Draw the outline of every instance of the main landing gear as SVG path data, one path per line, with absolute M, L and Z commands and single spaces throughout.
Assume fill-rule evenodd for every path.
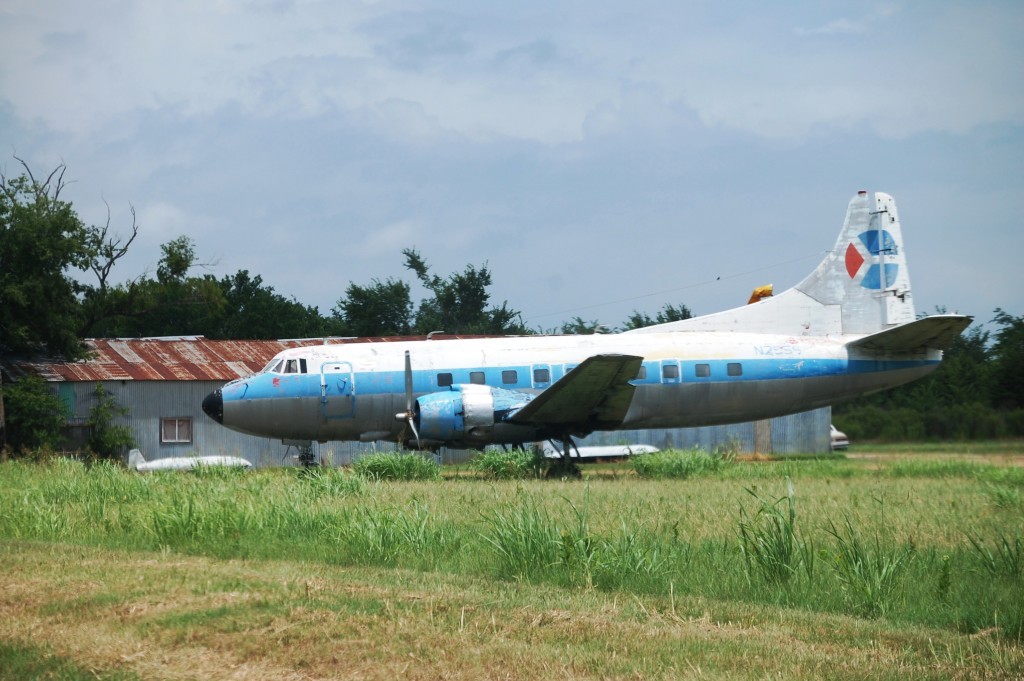
M 582 477 L 582 473 L 578 465 L 571 459 L 570 447 L 576 450 L 576 457 L 578 460 L 580 456 L 578 448 L 568 433 L 565 433 L 561 439 L 561 459 L 549 467 L 546 476 L 550 478 L 562 479 L 573 478 L 577 479 Z M 558 449 L 554 439 L 550 440 L 552 446 Z

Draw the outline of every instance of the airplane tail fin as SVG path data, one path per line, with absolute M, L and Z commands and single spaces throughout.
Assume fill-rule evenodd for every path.
M 861 191 L 850 200 L 843 227 L 833 248 L 813 272 L 794 287 L 774 297 L 767 297 L 748 305 L 709 315 L 638 329 L 627 333 L 677 331 L 718 331 L 776 333 L 809 336 L 876 333 L 914 320 L 916 316 L 912 298 L 899 216 L 893 198 L 887 194 Z

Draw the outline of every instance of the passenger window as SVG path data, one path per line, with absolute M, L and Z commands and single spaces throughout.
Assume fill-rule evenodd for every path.
M 727 366 L 727 374 L 730 376 L 741 376 L 743 372 L 742 371 L 742 363 L 729 363 Z
M 667 364 L 662 366 L 662 378 L 670 380 L 674 380 L 679 378 L 679 370 L 678 365 L 674 364 Z
M 696 377 L 701 378 L 705 378 L 710 377 L 711 373 L 709 364 L 695 364 L 695 373 Z
M 450 373 L 438 373 L 437 376 L 437 385 L 440 387 L 447 387 L 453 385 L 453 375 Z
M 470 383 L 474 384 L 478 384 L 482 385 L 485 384 L 485 376 L 484 372 L 480 371 L 474 371 L 470 373 Z
M 502 370 L 502 383 L 507 385 L 510 384 L 516 384 L 518 380 L 516 370 Z
M 533 379 L 535 383 L 546 383 L 550 382 L 550 370 L 547 368 L 538 368 L 533 370 Z
M 646 380 L 647 376 L 647 366 L 641 365 L 635 380 L 641 381 Z

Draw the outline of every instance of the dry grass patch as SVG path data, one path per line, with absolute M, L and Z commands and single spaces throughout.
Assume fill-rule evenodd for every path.
M 898 627 L 877 621 L 710 600 L 582 591 L 441 574 L 365 568 L 349 569 L 282 561 L 231 561 L 117 552 L 55 544 L 5 543 L 0 558 L 7 579 L 0 589 L 0 639 L 44 643 L 88 669 L 124 669 L 147 679 L 255 679 L 408 678 L 412 679 L 653 678 L 757 678 L 779 675 L 791 678 L 1008 677 L 1024 672 L 1024 658 L 1019 647 L 922 627 Z

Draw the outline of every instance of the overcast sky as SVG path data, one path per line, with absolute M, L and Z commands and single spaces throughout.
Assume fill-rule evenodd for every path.
M 493 302 L 508 301 L 532 328 L 550 329 L 575 316 L 618 327 L 633 309 L 655 314 L 665 303 L 685 304 L 700 315 L 744 303 L 753 287 L 772 282 L 778 291 L 796 284 L 834 243 L 850 198 L 860 189 L 890 192 L 899 205 L 914 296 L 919 312 L 942 306 L 988 321 L 997 306 L 1024 315 L 1024 40 L 1024 2 L 480 2 L 399 2 L 188 0 L 1 0 L 0 5 L 0 169 L 17 176 L 16 153 L 40 175 L 66 162 L 69 198 L 87 223 L 104 223 L 109 203 L 113 228 L 126 234 L 134 205 L 142 233 L 114 277 L 120 282 L 156 268 L 160 244 L 187 234 L 218 277 L 246 268 L 283 294 L 328 313 L 351 282 L 413 277 L 402 266 L 401 248 L 414 246 L 442 277 L 471 264 L 491 267 Z

